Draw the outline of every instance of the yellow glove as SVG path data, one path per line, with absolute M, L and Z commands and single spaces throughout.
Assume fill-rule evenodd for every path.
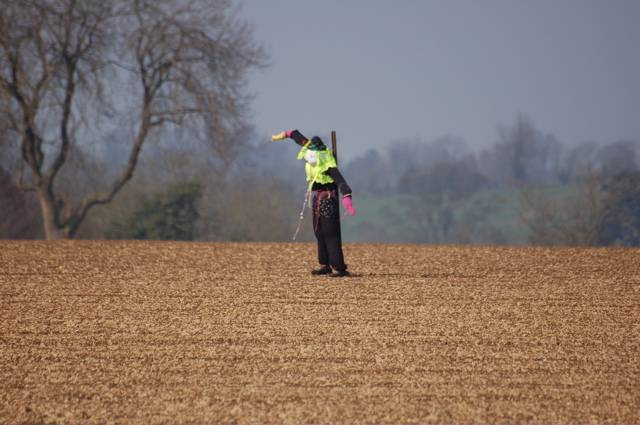
M 283 131 L 279 133 L 271 136 L 271 140 L 275 142 L 275 141 L 279 141 L 287 139 L 288 135 L 287 137 L 286 131 Z

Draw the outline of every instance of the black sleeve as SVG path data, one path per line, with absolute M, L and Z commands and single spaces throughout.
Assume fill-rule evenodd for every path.
M 291 134 L 290 138 L 292 138 L 298 145 L 303 146 L 308 142 L 308 139 L 303 135 L 296 129 L 291 132 Z
M 352 191 L 351 189 L 340 172 L 337 168 L 331 167 L 326 172 L 334 181 L 338 187 L 340 192 L 344 195 L 351 195 Z

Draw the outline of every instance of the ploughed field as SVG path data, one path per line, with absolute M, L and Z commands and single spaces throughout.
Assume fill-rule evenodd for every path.
M 517 248 L 347 244 L 344 252 L 354 277 L 343 279 L 309 276 L 315 257 L 314 244 L 242 244 L 157 242 L 28 242 L 0 241 L 0 423 L 136 424 L 279 423 L 454 423 L 560 423 L 640 423 L 640 249 Z

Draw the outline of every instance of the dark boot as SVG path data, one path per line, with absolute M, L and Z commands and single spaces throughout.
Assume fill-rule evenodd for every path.
M 311 271 L 311 274 L 314 275 L 323 275 L 330 274 L 332 271 L 331 267 L 327 265 L 322 265 L 319 269 L 315 269 Z
M 336 270 L 329 276 L 332 277 L 346 277 L 350 276 L 350 274 L 346 269 L 344 270 Z

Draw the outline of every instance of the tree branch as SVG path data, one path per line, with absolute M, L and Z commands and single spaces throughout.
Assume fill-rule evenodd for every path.
M 17 182 L 20 189 L 25 192 L 33 192 L 35 191 L 35 187 L 31 186 L 27 186 L 24 182 L 24 162 L 21 158 L 19 165 Z
M 152 126 L 151 124 L 150 101 L 145 103 L 143 110 L 143 115 L 140 127 L 130 153 L 127 165 L 110 190 L 106 192 L 96 193 L 85 198 L 78 207 L 74 214 L 72 214 L 66 224 L 69 225 L 73 233 L 86 216 L 89 210 L 95 206 L 111 202 L 115 196 L 132 177 L 137 164 L 142 147 Z
M 68 128 L 71 112 L 73 97 L 75 93 L 75 86 L 74 77 L 76 65 L 74 59 L 68 58 L 66 70 L 67 77 L 65 89 L 65 93 L 63 102 L 62 115 L 60 123 L 60 136 L 61 146 L 48 175 L 49 185 L 48 190 L 52 191 L 52 185 L 57 174 L 66 161 L 70 144 L 70 140 Z

